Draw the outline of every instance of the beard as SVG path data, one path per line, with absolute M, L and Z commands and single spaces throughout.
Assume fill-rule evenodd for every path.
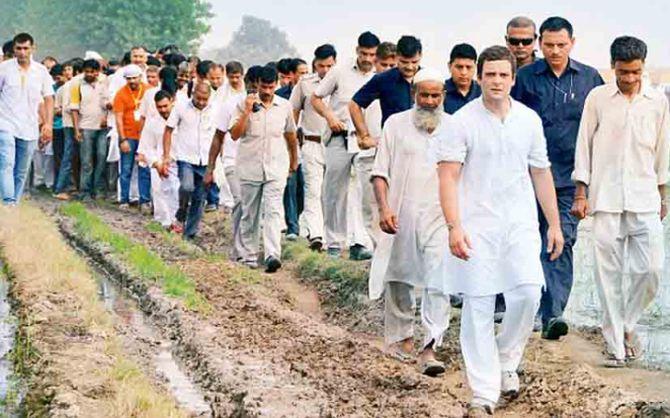
M 415 126 L 418 130 L 429 132 L 433 132 L 439 125 L 441 121 L 442 117 L 442 112 L 439 106 L 435 108 L 426 108 L 415 106 L 412 112 L 412 119 Z

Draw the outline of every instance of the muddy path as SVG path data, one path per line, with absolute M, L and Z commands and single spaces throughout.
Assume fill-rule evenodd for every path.
M 468 398 L 458 347 L 458 320 L 454 318 L 447 336 L 445 347 L 438 355 L 448 363 L 448 373 L 433 380 L 417 373 L 414 365 L 400 363 L 385 356 L 381 350 L 381 317 L 378 304 L 366 304 L 367 312 L 351 312 L 344 321 L 335 315 L 343 309 L 331 309 L 323 296 L 294 277 L 290 265 L 279 274 L 271 276 L 262 274 L 252 278 L 240 278 L 231 274 L 236 271 L 224 257 L 214 255 L 226 252 L 229 233 L 220 213 L 206 216 L 201 240 L 196 247 L 165 239 L 162 233 L 147 230 L 148 218 L 106 206 L 89 205 L 89 210 L 102 218 L 108 225 L 150 248 L 165 260 L 178 266 L 197 282 L 197 289 L 214 308 L 209 316 L 174 308 L 192 334 L 186 340 L 198 345 L 207 362 L 208 373 L 219 383 L 220 397 L 230 400 L 232 394 L 242 399 L 244 413 L 265 416 L 310 417 L 321 416 L 400 417 L 442 417 L 461 416 Z M 654 402 L 668 399 L 667 393 L 641 390 L 635 382 L 602 373 L 595 361 L 580 356 L 587 349 L 598 351 L 594 344 L 574 334 L 570 339 L 557 343 L 547 343 L 534 336 L 527 350 L 522 379 L 524 389 L 517 401 L 498 411 L 500 416 L 635 416 Z M 71 221 L 58 215 L 57 204 L 50 200 L 38 198 L 34 201 L 72 232 Z M 668 382 L 666 373 L 650 377 Z M 100 254 L 114 262 L 109 253 L 98 249 Z M 186 339 L 172 335 L 177 343 Z

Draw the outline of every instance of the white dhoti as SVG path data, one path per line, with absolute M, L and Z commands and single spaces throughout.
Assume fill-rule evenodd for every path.
M 152 197 L 154 212 L 154 219 L 164 227 L 169 227 L 176 221 L 176 215 L 179 205 L 179 198 L 178 194 L 179 186 L 179 180 L 176 165 L 171 165 L 168 171 L 168 176 L 165 178 L 161 178 L 155 169 L 151 169 L 151 183 Z
M 595 265 L 595 278 L 603 311 L 603 320 L 602 331 L 609 352 L 619 359 L 625 359 L 624 332 L 632 332 L 645 309 L 649 306 L 656 296 L 663 270 L 664 256 L 663 227 L 658 213 L 635 213 L 631 212 L 615 213 L 595 212 L 593 226 Z M 630 281 L 626 290 L 623 284 L 624 260 L 627 260 Z
M 500 331 L 496 337 L 494 328 L 495 294 L 486 296 L 464 296 L 462 312 L 460 341 L 469 384 L 473 392 L 473 402 L 480 404 L 495 405 L 499 398 L 501 389 L 501 376 L 504 371 L 516 372 L 522 358 L 525 346 L 532 331 L 534 318 L 539 306 L 541 291 L 541 285 L 528 284 L 504 292 L 506 310 Z

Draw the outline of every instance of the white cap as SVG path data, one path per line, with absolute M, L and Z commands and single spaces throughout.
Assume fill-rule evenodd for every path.
M 100 54 L 95 51 L 86 51 L 85 54 L 84 59 L 86 60 L 91 59 L 98 60 L 103 60 L 103 58 Z
M 421 68 L 415 75 L 413 79 L 413 83 L 416 84 L 426 81 L 434 81 L 440 83 L 444 83 L 445 79 L 441 72 L 432 68 Z
M 130 64 L 126 66 L 125 66 L 123 70 L 123 72 L 124 78 L 128 78 L 137 77 L 141 76 L 142 72 L 142 70 L 138 65 L 134 64 Z

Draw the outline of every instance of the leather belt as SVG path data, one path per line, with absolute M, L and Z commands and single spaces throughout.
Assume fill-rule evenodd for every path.
M 321 143 L 321 138 L 320 136 L 310 135 L 305 135 L 304 138 L 304 140 L 318 143 Z

